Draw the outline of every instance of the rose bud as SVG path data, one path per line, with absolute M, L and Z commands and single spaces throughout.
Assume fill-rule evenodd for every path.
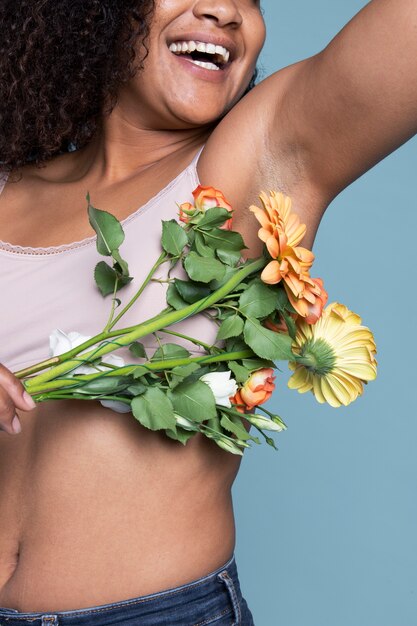
M 190 219 L 190 215 L 185 211 L 191 212 L 195 212 L 195 207 L 188 202 L 184 203 L 179 206 L 179 220 L 184 223 L 188 223 Z
M 263 368 L 252 373 L 252 374 L 240 390 L 240 396 L 247 408 L 251 411 L 254 407 L 266 402 L 270 398 L 275 387 L 274 381 L 276 377 L 273 374 L 274 370 L 271 368 Z

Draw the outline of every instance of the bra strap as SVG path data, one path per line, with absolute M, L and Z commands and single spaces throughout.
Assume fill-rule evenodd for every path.
M 198 177 L 197 168 L 198 162 L 202 152 L 205 146 L 205 143 L 199 150 L 189 165 L 187 169 L 189 174 L 191 177 L 193 186 L 196 187 L 201 184 L 200 183 L 199 176 Z

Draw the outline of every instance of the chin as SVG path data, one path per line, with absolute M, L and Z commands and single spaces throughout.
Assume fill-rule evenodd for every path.
M 209 107 L 192 106 L 173 108 L 172 111 L 173 116 L 182 123 L 184 123 L 188 126 L 193 127 L 209 127 L 214 125 L 220 121 L 232 106 L 231 104 L 229 107 L 225 107 L 220 110 L 218 106 L 214 109 Z

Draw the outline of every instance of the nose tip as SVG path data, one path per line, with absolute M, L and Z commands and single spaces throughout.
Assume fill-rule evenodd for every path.
M 198 0 L 194 6 L 194 14 L 200 19 L 207 19 L 215 23 L 220 27 L 237 27 L 241 25 L 242 21 L 242 16 L 235 1 L 236 0 Z

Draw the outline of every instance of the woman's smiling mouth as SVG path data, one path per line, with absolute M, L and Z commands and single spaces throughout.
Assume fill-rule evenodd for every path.
M 169 50 L 176 55 L 184 57 L 193 64 L 208 70 L 217 71 L 224 69 L 229 62 L 230 56 L 230 52 L 226 47 L 212 43 L 207 43 L 195 40 L 183 41 L 179 40 L 171 43 L 169 46 Z

